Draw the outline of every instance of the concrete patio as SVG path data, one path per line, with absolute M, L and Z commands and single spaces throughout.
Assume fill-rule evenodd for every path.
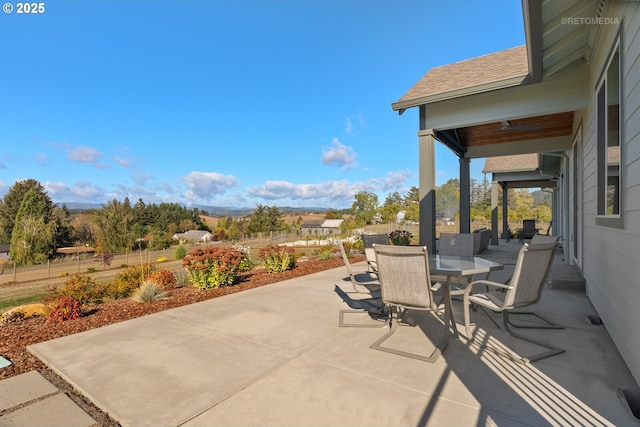
M 384 333 L 384 328 L 338 328 L 338 311 L 348 307 L 336 289 L 351 290 L 343 267 L 151 315 L 31 346 L 29 350 L 124 426 L 329 426 L 379 425 L 392 426 L 455 426 L 640 425 L 622 396 L 621 389 L 637 390 L 636 384 L 614 346 L 603 325 L 594 325 L 587 319 L 595 312 L 559 255 L 553 273 L 554 285 L 545 289 L 543 299 L 535 309 L 567 327 L 562 330 L 530 330 L 525 333 L 557 344 L 568 350 L 563 354 L 528 365 L 519 365 L 465 339 L 460 301 L 453 304 L 461 336 L 459 340 L 452 339 L 439 360 L 433 364 L 370 349 L 369 345 Z M 416 327 L 401 327 L 388 345 L 428 353 L 442 330 L 437 318 L 427 314 L 414 317 L 420 320 Z M 476 338 L 491 346 L 511 349 L 523 356 L 537 348 L 512 338 L 492 324 L 486 314 L 472 312 Z M 492 246 L 480 256 L 505 263 L 505 270 L 491 274 L 493 279 L 504 279 L 512 270 L 519 243 L 501 241 L 499 246 Z M 376 323 L 365 315 L 356 314 L 350 320 Z

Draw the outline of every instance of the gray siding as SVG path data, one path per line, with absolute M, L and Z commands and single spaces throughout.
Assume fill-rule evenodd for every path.
M 624 229 L 618 229 L 596 225 L 597 173 L 596 164 L 595 109 L 595 89 L 619 28 L 616 24 L 602 25 L 594 46 L 593 56 L 590 62 L 590 82 L 587 89 L 589 98 L 588 107 L 583 113 L 583 154 L 584 158 L 583 197 L 584 222 L 583 271 L 587 284 L 588 295 L 637 382 L 640 382 L 640 312 L 638 306 L 640 299 L 640 15 L 638 2 L 607 2 L 604 16 L 618 18 L 622 25 L 623 79 L 622 127 L 623 205 Z

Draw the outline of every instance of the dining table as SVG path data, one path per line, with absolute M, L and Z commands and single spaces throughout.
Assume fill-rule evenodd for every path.
M 449 298 L 448 305 L 451 308 L 451 298 L 449 286 L 453 277 L 461 277 L 477 275 L 503 269 L 505 265 L 476 256 L 459 256 L 432 254 L 429 257 L 429 262 L 430 274 L 447 277 L 446 283 L 443 285 L 447 286 L 445 293 L 446 298 Z M 447 317 L 451 322 L 450 326 L 453 330 L 454 335 L 457 339 L 458 333 L 452 309 Z

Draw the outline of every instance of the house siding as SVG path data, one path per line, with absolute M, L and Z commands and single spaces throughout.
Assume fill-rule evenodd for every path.
M 601 25 L 595 42 L 589 70 L 590 82 L 587 89 L 589 98 L 587 110 L 583 112 L 583 211 L 584 215 L 583 230 L 583 273 L 587 283 L 587 291 L 590 299 L 637 382 L 640 382 L 640 321 L 640 311 L 636 308 L 640 298 L 640 208 L 640 8 L 637 2 L 617 2 L 609 1 L 604 11 L 604 16 L 618 19 L 620 25 L 613 24 Z M 596 122 L 595 90 L 619 29 L 621 24 L 622 80 L 622 153 L 623 158 L 622 195 L 623 228 L 613 228 L 596 224 L 597 201 Z

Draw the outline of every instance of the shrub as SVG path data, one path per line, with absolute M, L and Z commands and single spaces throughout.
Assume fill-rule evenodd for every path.
M 232 248 L 240 251 L 244 254 L 244 258 L 240 262 L 239 271 L 244 272 L 249 271 L 254 268 L 254 264 L 251 258 L 250 253 L 250 247 L 245 245 L 236 244 Z
M 188 272 L 184 270 L 180 270 L 177 272 L 173 274 L 175 274 L 176 282 L 176 288 L 180 288 L 185 286 L 189 283 L 189 279 L 187 273 Z
M 409 231 L 405 230 L 394 230 L 388 235 L 394 245 L 400 245 L 405 246 L 409 245 L 413 236 Z
M 102 266 L 103 270 L 108 268 L 113 260 L 115 255 L 112 253 L 101 253 L 96 255 L 96 261 L 100 262 Z
M 74 274 L 66 279 L 62 288 L 55 290 L 59 298 L 63 296 L 72 298 L 78 301 L 82 304 L 89 304 L 102 302 L 105 296 L 105 286 L 97 283 L 91 275 L 83 274 Z
M 163 290 L 171 289 L 176 287 L 177 283 L 176 277 L 172 271 L 165 269 L 159 269 L 154 271 L 147 275 L 147 281 L 151 281 L 158 284 L 159 288 Z
M 141 303 L 145 303 L 152 302 L 158 300 L 167 298 L 169 295 L 169 293 L 162 290 L 160 285 L 152 280 L 145 280 L 142 284 L 134 293 L 132 299 L 136 302 Z
M 175 249 L 174 254 L 174 256 L 176 260 L 180 260 L 184 259 L 187 253 L 185 247 L 181 245 L 180 245 Z
M 105 296 L 116 299 L 129 297 L 142 283 L 148 275 L 156 269 L 152 265 L 146 264 L 128 267 L 119 272 L 115 279 L 108 284 Z
M 57 322 L 76 319 L 82 316 L 82 304 L 74 298 L 67 296 L 62 296 L 50 304 L 50 310 L 48 316 L 48 320 L 52 322 Z
M 345 242 L 345 249 L 347 249 L 347 245 L 351 245 L 351 246 L 353 249 L 362 250 L 364 249 L 364 243 L 361 236 L 357 236 L 359 237 L 352 243 L 348 242 L 350 241 Z
M 293 268 L 295 264 L 295 259 L 294 254 L 295 250 L 291 247 L 276 245 L 268 245 L 259 250 L 259 256 L 266 270 L 273 273 L 280 272 Z
M 312 255 L 316 256 L 321 260 L 329 260 L 333 258 L 333 247 L 329 245 L 325 245 L 325 246 L 315 249 L 312 251 Z
M 87 273 L 92 274 L 92 273 L 96 273 L 97 271 L 97 269 L 93 267 L 89 267 L 88 269 L 87 267 Z
M 246 257 L 245 253 L 233 248 L 223 248 L 210 247 L 206 248 L 197 248 L 190 252 L 183 260 L 183 265 L 187 270 L 187 274 L 190 282 L 199 289 L 210 289 L 217 288 L 221 286 L 230 286 L 237 280 L 237 276 L 242 262 Z

